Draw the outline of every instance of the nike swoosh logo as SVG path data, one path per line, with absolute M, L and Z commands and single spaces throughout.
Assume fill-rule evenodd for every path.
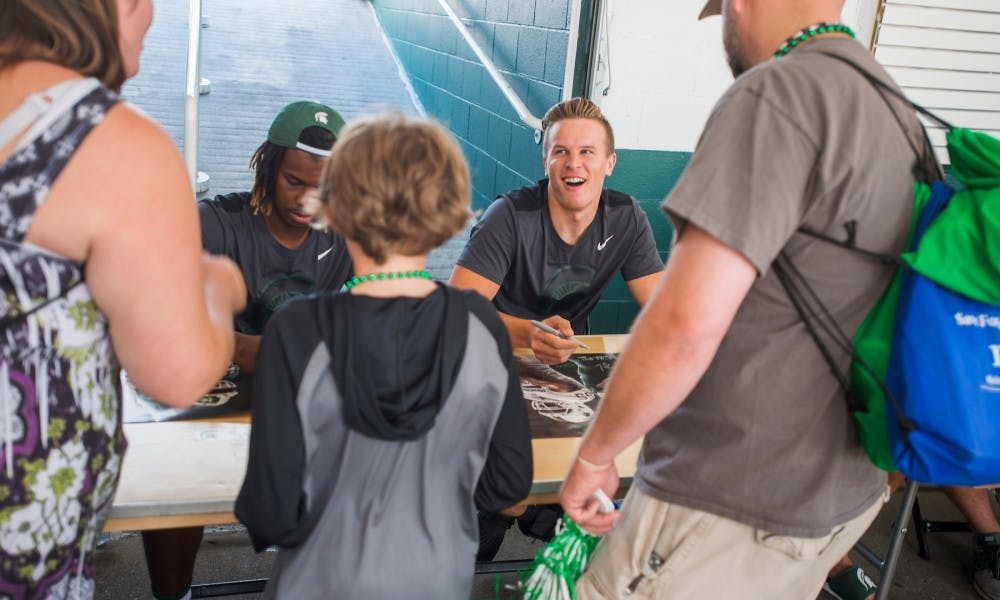
M 597 244 L 597 249 L 598 251 L 602 251 L 607 244 L 609 240 L 613 238 L 614 236 L 613 234 L 610 236 L 602 242 L 601 242 Z
M 331 247 L 317 256 L 317 260 L 321 260 L 326 256 L 333 250 L 335 246 L 331 246 Z

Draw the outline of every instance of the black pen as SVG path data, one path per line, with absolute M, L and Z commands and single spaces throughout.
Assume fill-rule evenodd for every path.
M 574 337 L 565 335 L 559 331 L 544 323 L 536 320 L 530 320 L 530 323 L 535 327 L 547 333 L 549 333 L 563 339 L 571 340 L 577 342 L 581 348 L 590 349 L 588 345 Z

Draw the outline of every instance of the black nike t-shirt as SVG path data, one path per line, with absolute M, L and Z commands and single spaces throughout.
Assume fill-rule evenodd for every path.
M 248 293 L 246 310 L 235 318 L 235 328 L 242 333 L 259 335 L 274 312 L 289 300 L 315 291 L 338 290 L 352 274 L 352 263 L 343 237 L 331 231 L 312 231 L 303 246 L 295 250 L 284 247 L 269 232 L 261 214 L 254 214 L 249 204 L 250 193 L 235 193 L 199 201 L 198 206 L 202 232 L 202 246 L 209 252 L 229 257 L 237 263 L 243 275 Z
M 547 180 L 542 179 L 537 186 L 522 188 L 501 196 L 493 202 L 472 230 L 470 240 L 456 263 L 500 285 L 492 304 L 500 311 L 519 318 L 542 319 L 558 314 L 571 322 L 574 333 L 589 334 L 588 318 L 615 273 L 620 270 L 626 281 L 656 273 L 663 268 L 646 214 L 631 196 L 611 190 L 604 190 L 594 220 L 574 245 L 565 244 L 553 227 L 547 201 Z

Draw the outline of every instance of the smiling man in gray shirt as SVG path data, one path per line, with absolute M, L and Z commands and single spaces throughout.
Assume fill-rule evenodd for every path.
M 589 316 L 616 272 L 620 271 L 633 297 L 643 306 L 660 280 L 663 266 L 657 252 L 648 219 L 636 201 L 626 194 L 603 188 L 606 177 L 612 174 L 616 159 L 612 126 L 594 103 L 580 97 L 552 106 L 543 119 L 545 180 L 500 196 L 477 223 L 451 277 L 451 286 L 477 291 L 493 303 L 508 330 L 514 347 L 530 347 L 539 361 L 549 364 L 564 363 L 578 346 L 576 342 L 536 329 L 529 320 L 542 321 L 567 337 L 589 333 Z M 492 559 L 515 515 L 523 532 L 543 540 L 549 539 L 560 514 L 557 506 L 532 506 L 522 515 L 523 507 L 498 515 L 480 514 L 480 560 Z
M 590 333 L 588 318 L 616 272 L 620 271 L 633 297 L 643 306 L 659 280 L 663 266 L 657 252 L 647 216 L 631 196 L 604 188 L 604 179 L 612 173 L 616 160 L 612 127 L 596 105 L 580 97 L 552 106 L 543 119 L 544 138 L 543 159 L 547 180 L 501 195 L 478 221 L 450 279 L 453 286 L 477 291 L 492 301 L 502 317 L 516 347 L 531 347 L 539 360 L 551 364 L 564 362 L 578 344 L 531 327 L 529 320 L 540 320 L 568 336 Z

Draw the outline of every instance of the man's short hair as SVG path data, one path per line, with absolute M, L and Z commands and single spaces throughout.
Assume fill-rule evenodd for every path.
M 603 125 L 606 133 L 608 144 L 608 152 L 612 154 L 615 150 L 613 130 L 609 122 L 597 105 L 588 99 L 578 97 L 556 104 L 547 111 L 542 120 L 542 129 L 545 133 L 556 122 L 566 119 L 588 119 L 597 121 Z M 546 153 L 548 151 L 549 143 L 548 135 L 546 135 L 543 147 Z
M 364 252 L 380 265 L 392 254 L 422 255 L 439 246 L 466 227 L 471 217 L 469 209 L 471 192 L 469 171 L 460 149 L 449 133 L 440 125 L 427 119 L 409 118 L 396 112 L 361 119 L 348 124 L 342 132 L 325 167 L 319 194 L 321 202 L 327 207 L 333 229 L 359 244 Z

